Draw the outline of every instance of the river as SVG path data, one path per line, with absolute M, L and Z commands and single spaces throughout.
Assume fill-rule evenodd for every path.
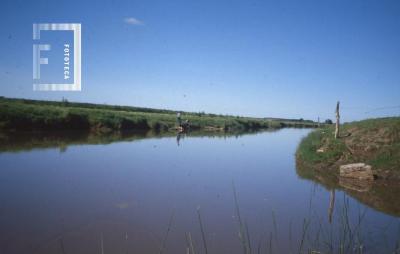
M 348 253 L 394 253 L 400 234 L 400 220 L 397 214 L 374 207 L 347 194 L 341 189 L 329 188 L 320 183 L 299 176 L 296 170 L 295 151 L 300 141 L 311 130 L 305 129 L 284 129 L 276 131 L 233 135 L 152 135 L 103 139 L 99 140 L 85 136 L 69 139 L 67 133 L 52 138 L 45 135 L 37 140 L 28 135 L 16 137 L 7 144 L 2 143 L 0 153 L 0 254 L 27 253 L 99 253 L 103 254 L 130 253 L 307 253 L 312 250 Z

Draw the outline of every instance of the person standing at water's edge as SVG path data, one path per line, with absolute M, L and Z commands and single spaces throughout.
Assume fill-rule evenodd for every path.
M 179 111 L 177 114 L 177 122 L 179 127 L 181 127 L 181 114 Z

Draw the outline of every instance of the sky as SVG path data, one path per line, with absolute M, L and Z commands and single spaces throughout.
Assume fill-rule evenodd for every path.
M 60 100 L 64 97 L 71 101 L 76 101 L 170 109 L 177 110 L 262 117 L 300 118 L 316 120 L 333 119 L 336 102 L 341 101 L 341 114 L 344 122 L 368 118 L 400 115 L 400 1 L 371 0 L 259 1 L 221 1 L 217 0 L 183 1 L 124 0 L 120 1 L 35 1 L 3 0 L 0 4 L 1 33 L 0 38 L 0 96 L 22 98 Z M 32 66 L 32 23 L 82 23 L 82 92 L 45 92 L 33 91 Z M 58 54 L 55 47 L 52 54 Z

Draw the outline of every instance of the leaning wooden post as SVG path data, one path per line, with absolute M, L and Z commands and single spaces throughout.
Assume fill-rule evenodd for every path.
M 336 140 L 339 136 L 340 135 L 339 132 L 340 119 L 339 106 L 340 102 L 338 100 L 336 108 L 336 123 L 335 134 L 335 138 Z

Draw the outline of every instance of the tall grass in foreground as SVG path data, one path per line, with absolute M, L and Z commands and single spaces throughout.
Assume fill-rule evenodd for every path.
M 162 254 L 164 250 L 166 247 L 166 245 L 167 239 L 171 229 L 173 220 L 174 218 L 175 211 L 173 211 L 170 217 L 167 230 L 165 235 L 160 249 L 159 254 Z
M 312 210 L 312 198 L 310 198 L 309 215 L 302 220 L 301 230 L 298 234 L 298 242 L 293 242 L 292 222 L 289 223 L 289 235 L 290 253 L 296 253 L 300 254 L 304 253 L 315 254 L 319 253 L 340 254 L 352 253 L 357 254 L 376 253 L 376 249 L 373 249 L 371 245 L 368 241 L 363 230 L 363 223 L 365 220 L 367 212 L 367 208 L 358 211 L 356 220 L 352 222 L 350 218 L 350 208 L 349 199 L 343 193 L 343 203 L 338 207 L 336 216 L 338 220 L 336 224 L 329 223 L 324 226 L 323 219 Z M 263 234 L 258 241 L 256 248 L 252 248 L 253 244 L 256 240 L 251 238 L 249 228 L 240 211 L 239 200 L 235 185 L 232 183 L 235 206 L 235 212 L 238 225 L 238 239 L 242 245 L 242 254 L 281 253 L 278 238 L 278 231 L 279 227 L 275 212 L 271 212 L 272 227 L 269 234 Z M 391 253 L 396 254 L 400 253 L 400 223 L 396 242 L 390 246 L 390 242 L 385 246 L 379 246 L 379 253 Z M 193 249 L 193 244 L 190 244 L 191 251 L 186 253 L 201 253 L 201 251 Z M 263 249 L 261 242 L 266 242 L 267 246 Z M 211 249 L 208 253 L 212 253 Z M 204 232 L 202 234 L 204 238 Z
M 312 208 L 312 195 L 309 201 L 310 203 L 308 215 L 302 219 L 298 219 L 301 223 L 300 231 L 294 233 L 292 220 L 289 222 L 288 239 L 289 248 L 289 252 L 282 252 L 282 247 L 288 247 L 288 246 L 281 246 L 279 240 L 283 236 L 278 234 L 284 232 L 278 222 L 279 215 L 272 211 L 271 216 L 272 223 L 271 228 L 267 229 L 268 233 L 263 233 L 259 239 L 252 238 L 251 233 L 244 217 L 240 210 L 239 196 L 234 184 L 232 184 L 233 190 L 234 206 L 238 228 L 238 240 L 242 248 L 242 254 L 270 254 L 274 253 L 315 254 L 323 253 L 330 254 L 355 254 L 380 253 L 400 254 L 400 223 L 398 227 L 397 240 L 393 243 L 389 243 L 379 246 L 379 250 L 372 248 L 375 243 L 369 241 L 365 234 L 367 233 L 363 227 L 367 213 L 367 209 L 358 209 L 357 215 L 355 221 L 350 218 L 350 207 L 349 198 L 343 195 L 343 201 L 336 210 L 336 223 L 330 223 L 326 224 L 327 218 L 320 217 Z M 182 246 L 182 253 L 191 254 L 219 254 L 207 245 L 207 234 L 200 208 L 197 208 L 197 214 L 202 248 L 198 248 L 198 245 L 193 237 L 191 232 L 186 232 L 184 236 L 186 244 L 186 246 Z M 161 240 L 159 252 L 161 254 L 168 250 L 168 237 L 173 228 L 174 214 L 174 210 L 169 218 L 164 236 Z M 65 250 L 63 238 L 59 238 L 59 249 L 61 254 L 68 254 Z M 100 234 L 100 248 L 99 253 L 104 254 L 110 254 L 104 252 L 104 244 L 103 233 Z M 124 240 L 128 247 L 128 238 L 126 233 Z M 129 253 L 127 246 L 126 253 Z

